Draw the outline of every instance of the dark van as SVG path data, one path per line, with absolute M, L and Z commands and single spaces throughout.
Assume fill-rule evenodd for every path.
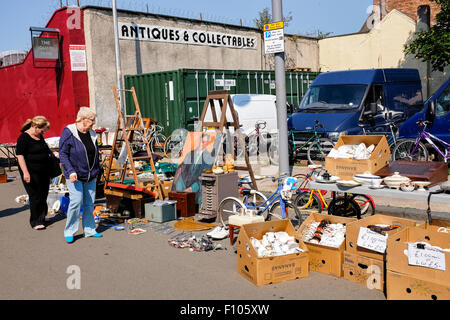
M 427 131 L 445 142 L 450 143 L 450 78 L 441 85 L 441 87 L 425 101 L 423 109 L 418 113 L 414 115 L 403 123 L 399 129 L 399 138 L 417 138 L 418 134 L 418 128 L 416 123 L 421 119 L 430 121 L 432 123 L 427 126 Z
M 302 141 L 307 141 L 316 127 L 319 136 L 337 141 L 341 134 L 363 134 L 361 124 L 366 122 L 368 131 L 384 132 L 388 131 L 387 119 L 399 125 L 412 115 L 418 112 L 423 108 L 423 104 L 421 80 L 417 69 L 388 68 L 390 69 L 383 69 L 351 70 L 321 73 L 316 78 L 304 96 L 297 110 L 288 120 L 288 127 L 290 139 L 291 153 L 294 157 L 302 147 Z M 322 126 L 314 126 L 318 121 Z

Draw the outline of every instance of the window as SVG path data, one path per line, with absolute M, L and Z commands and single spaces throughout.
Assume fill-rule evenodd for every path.
M 445 116 L 449 113 L 450 109 L 450 83 L 444 90 L 438 98 L 436 102 L 436 117 L 440 117 Z
M 392 84 L 387 86 L 387 105 L 389 105 L 390 109 L 396 111 L 405 111 L 409 107 L 416 106 L 423 103 L 421 88 L 420 86 L 413 84 Z

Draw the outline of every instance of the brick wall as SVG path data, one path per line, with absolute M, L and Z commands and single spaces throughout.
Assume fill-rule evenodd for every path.
M 380 2 L 384 1 L 386 9 L 384 13 L 382 11 L 382 17 L 383 17 L 392 10 L 395 9 L 401 11 L 409 16 L 417 21 L 417 8 L 422 5 L 429 5 L 431 10 L 430 17 L 431 15 L 431 25 L 435 24 L 435 18 L 437 13 L 439 12 L 440 8 L 435 2 L 428 0 L 373 0 L 373 5 L 380 5 Z

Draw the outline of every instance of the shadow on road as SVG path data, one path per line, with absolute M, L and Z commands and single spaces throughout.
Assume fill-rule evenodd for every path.
M 11 208 L 3 210 L 0 211 L 0 218 L 2 218 L 16 214 L 29 209 L 29 205 L 24 205 L 24 206 L 17 208 Z

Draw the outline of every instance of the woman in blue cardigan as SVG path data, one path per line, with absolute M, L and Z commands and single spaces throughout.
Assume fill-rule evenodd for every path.
M 100 169 L 99 152 L 97 146 L 97 136 L 95 132 L 92 128 L 96 120 L 96 113 L 91 109 L 87 107 L 81 107 L 77 115 L 76 123 L 68 125 L 64 128 L 60 138 L 59 147 L 60 160 L 63 170 L 69 192 L 70 201 L 67 213 L 67 219 L 64 234 L 65 239 L 68 244 L 74 242 L 74 235 L 78 231 L 79 225 L 81 205 L 83 205 L 83 211 L 82 224 L 85 237 L 102 237 L 102 235 L 96 231 L 96 226 L 93 214 L 94 204 L 96 196 L 96 179 Z

